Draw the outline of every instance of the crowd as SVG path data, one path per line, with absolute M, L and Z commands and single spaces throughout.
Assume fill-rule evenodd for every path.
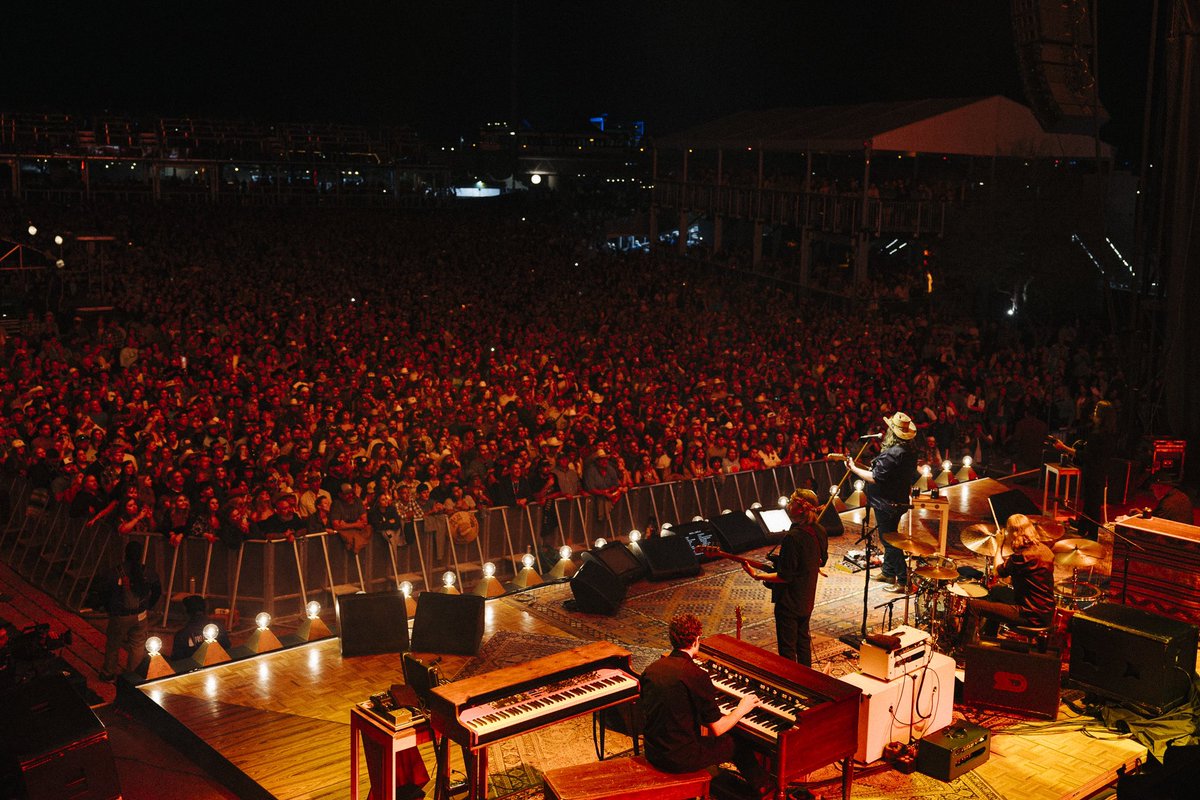
M 998 449 L 1019 450 L 1018 422 L 1029 417 L 1056 429 L 1075 423 L 1099 397 L 1119 398 L 1124 382 L 1104 342 L 1073 326 L 1044 330 L 961 316 L 931 319 L 926 306 L 902 304 L 877 313 L 843 310 L 791 290 L 658 255 L 608 256 L 568 226 L 477 214 L 399 217 L 394 212 L 276 209 L 97 208 L 36 210 L 46 229 L 111 233 L 118 238 L 106 264 L 110 311 L 31 314 L 0 342 L 0 476 L 20 475 L 86 525 L 109 521 L 122 532 L 157 531 L 177 542 L 199 535 L 234 546 L 247 537 L 295 536 L 317 529 L 334 530 L 356 551 L 376 532 L 399 538 L 433 516 L 587 494 L 614 500 L 629 487 L 800 462 L 856 448 L 859 434 L 881 430 L 882 416 L 904 409 L 921 425 L 926 460 L 971 456 L 986 465 Z M 7 228 L 21 230 L 34 211 L 9 208 Z M 27 294 L 45 298 L 47 287 L 36 283 Z

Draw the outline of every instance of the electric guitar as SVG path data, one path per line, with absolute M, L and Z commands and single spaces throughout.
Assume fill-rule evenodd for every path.
M 747 567 L 774 572 L 776 568 L 772 563 L 756 561 L 725 552 L 714 546 L 706 545 L 699 545 L 695 547 L 695 553 L 699 556 L 713 558 L 723 558 L 731 560 L 741 564 L 745 567 Z

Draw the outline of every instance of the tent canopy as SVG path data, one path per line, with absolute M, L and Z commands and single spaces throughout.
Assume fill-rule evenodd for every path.
M 876 151 L 1026 158 L 1096 158 L 1096 140 L 1091 136 L 1045 133 L 1028 107 L 998 95 L 984 98 L 935 99 L 799 109 L 792 108 L 739 112 L 657 140 L 658 147 L 721 149 L 756 149 L 779 152 L 859 152 L 868 144 Z M 1112 147 L 1100 142 L 1100 158 L 1112 159 Z

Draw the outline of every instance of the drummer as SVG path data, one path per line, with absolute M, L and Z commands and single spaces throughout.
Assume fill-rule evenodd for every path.
M 1039 540 L 1034 524 L 1024 514 L 1014 514 L 1006 521 L 1007 545 L 996 556 L 996 573 L 1001 577 L 1011 578 L 1011 586 L 995 586 L 984 599 L 968 599 L 967 610 L 959 645 L 966 645 L 977 637 L 976 629 L 981 618 L 984 622 L 983 634 L 994 636 L 1001 622 L 1034 627 L 1050 626 L 1055 609 L 1053 552 Z M 1002 554 L 1006 549 L 1012 553 L 1006 560 Z

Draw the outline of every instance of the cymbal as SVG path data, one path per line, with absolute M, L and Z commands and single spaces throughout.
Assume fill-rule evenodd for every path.
M 932 538 L 922 537 L 909 537 L 900 532 L 882 534 L 883 541 L 890 545 L 899 549 L 910 555 L 925 556 L 935 554 L 938 550 L 938 545 Z
M 936 557 L 931 559 L 925 564 L 915 569 L 913 573 L 920 577 L 935 580 L 956 580 L 960 577 L 955 562 L 948 558 L 940 558 Z
M 1083 568 L 1093 566 L 1103 558 L 1105 550 L 1100 543 L 1085 538 L 1071 538 L 1061 540 L 1053 545 L 1052 549 L 1055 554 L 1054 563 L 1073 568 Z
M 961 596 L 977 598 L 986 596 L 989 593 L 987 588 L 981 584 L 973 581 L 961 581 L 951 583 L 948 587 L 949 591 L 953 594 Z
M 1054 542 L 1062 538 L 1066 532 L 1066 527 L 1064 523 L 1058 521 L 1052 517 L 1046 516 L 1031 515 L 1027 517 L 1034 525 L 1038 533 L 1038 539 L 1044 543 L 1049 543 Z
M 1004 537 L 1003 532 L 995 530 L 984 524 L 975 524 L 963 529 L 959 536 L 964 547 L 978 554 L 986 556 L 994 556 L 1003 548 Z
M 1106 549 L 1100 542 L 1080 537 L 1063 539 L 1053 544 L 1051 549 L 1057 554 L 1072 552 L 1080 552 L 1098 559 L 1103 558 Z

